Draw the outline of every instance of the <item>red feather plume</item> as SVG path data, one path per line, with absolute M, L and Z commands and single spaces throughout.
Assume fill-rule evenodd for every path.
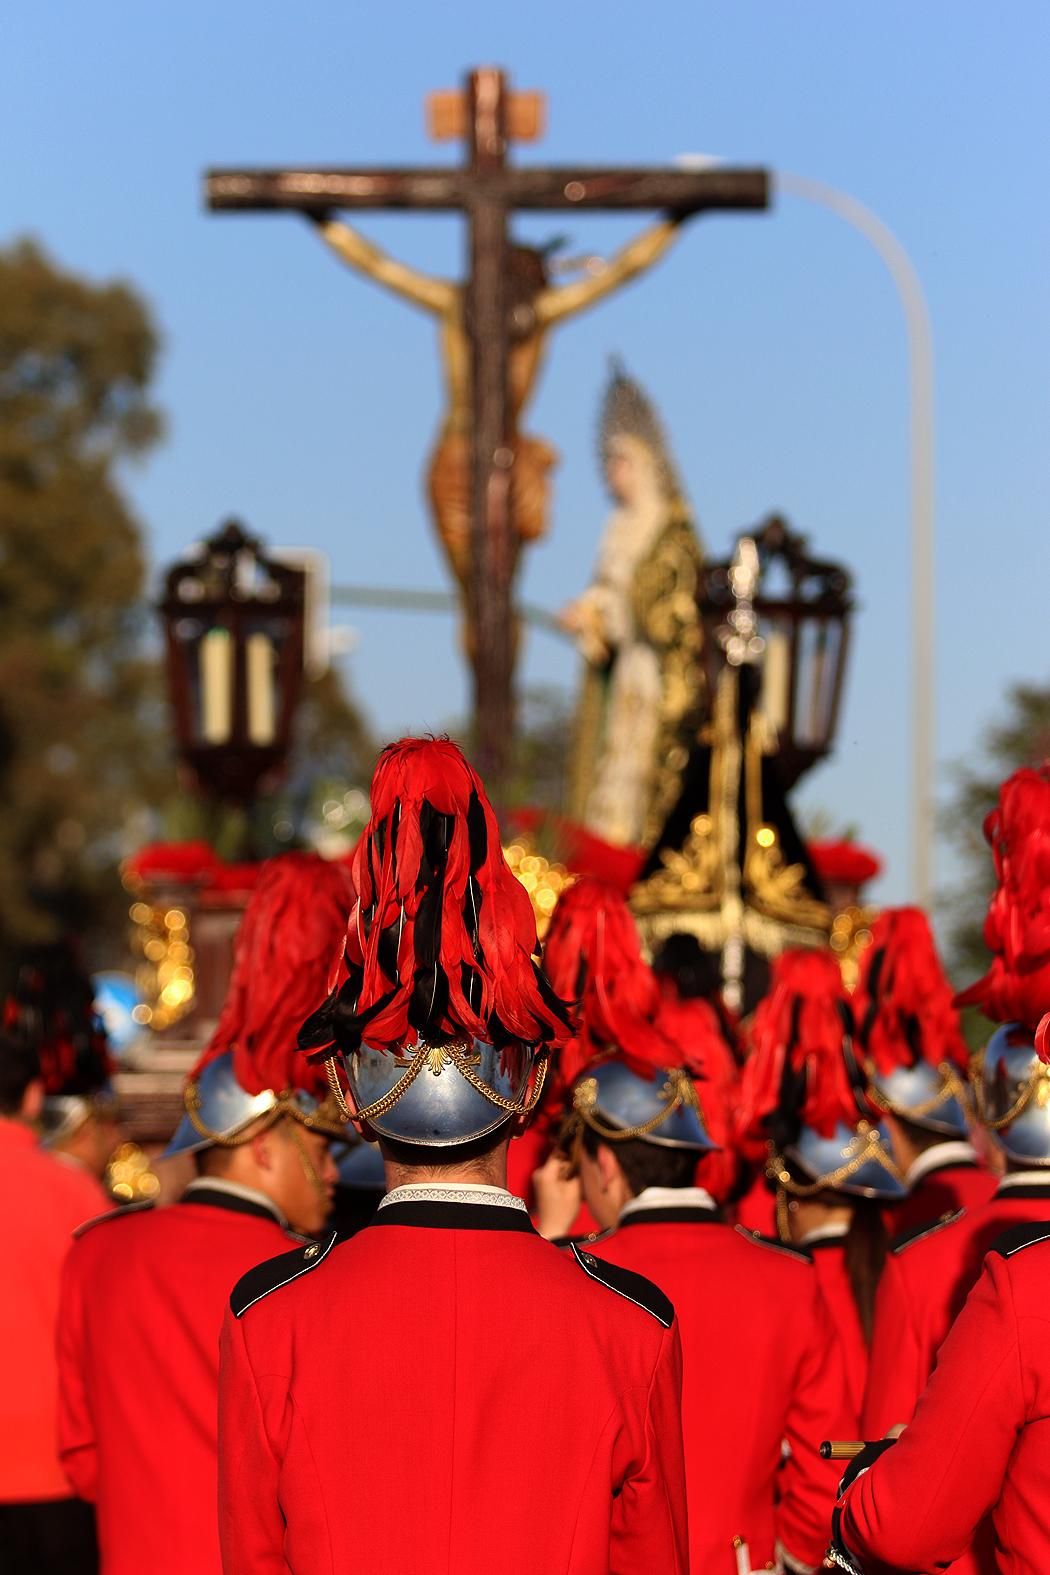
M 544 966 L 556 993 L 579 1004 L 578 1034 L 563 1056 L 563 1081 L 570 1085 L 585 1067 L 612 1054 L 619 1055 L 643 1075 L 650 1075 L 655 1068 L 677 1065 L 677 1049 L 656 1024 L 663 1003 L 659 983 L 643 957 L 636 924 L 624 898 L 614 887 L 585 876 L 563 892 L 553 914 L 544 949 Z
M 535 963 L 536 927 L 530 899 L 503 857 L 497 820 L 482 783 L 457 746 L 446 740 L 405 739 L 384 749 L 371 786 L 371 819 L 354 853 L 353 876 L 358 896 L 347 927 L 344 964 L 328 1002 L 301 1028 L 300 1047 L 321 1058 L 355 1050 L 365 1036 L 370 1046 L 394 1049 L 415 1043 L 419 1035 L 430 1043 L 468 1035 L 485 1039 L 562 1043 L 569 1034 L 568 1014 Z
M 1050 1011 L 1042 1019 L 1036 1031 L 1034 1041 L 1037 1052 L 1044 1064 L 1050 1064 Z
M 740 1162 L 734 1129 L 734 1116 L 738 1087 L 738 1068 L 732 1051 L 724 1036 L 717 1012 L 708 1002 L 698 999 L 669 998 L 664 996 L 657 1025 L 675 1048 L 673 1060 L 668 1064 L 686 1068 L 694 1082 L 705 1128 L 712 1140 L 719 1145 L 719 1151 L 700 1157 L 697 1179 L 718 1201 L 723 1201 L 732 1190 L 737 1178 Z
M 346 867 L 311 853 L 288 853 L 265 862 L 235 938 L 233 972 L 219 1020 L 194 1074 L 217 1056 L 232 1049 L 234 1075 L 248 1093 L 295 1088 L 319 1095 L 328 1090 L 323 1068 L 308 1065 L 297 1050 L 297 1036 L 304 1020 L 325 999 L 332 971 L 339 961 L 355 889 Z
M 915 906 L 884 910 L 872 927 L 872 942 L 864 953 L 860 978 L 854 994 L 854 1013 L 858 1046 L 883 1076 L 900 1067 L 911 1067 L 923 1060 L 936 1067 L 947 1061 L 962 1070 L 967 1066 L 968 1051 L 953 1002 L 953 992 L 943 972 L 927 916 Z
M 992 849 L 998 886 L 989 903 L 983 937 L 994 958 L 986 975 L 955 998 L 957 1006 L 977 1005 L 986 1016 L 997 1022 L 1018 1022 L 1033 1030 L 1050 1007 L 1050 761 L 1037 769 L 1021 768 L 1002 784 L 996 808 L 986 818 L 983 831 Z
M 860 1112 L 845 1055 L 849 1021 L 848 1003 L 837 962 L 830 952 L 798 949 L 784 952 L 773 964 L 770 990 L 755 1010 L 750 1033 L 751 1050 L 741 1080 L 738 1132 L 752 1150 L 769 1136 L 771 1122 L 808 1126 L 827 1138 L 841 1121 L 855 1126 Z

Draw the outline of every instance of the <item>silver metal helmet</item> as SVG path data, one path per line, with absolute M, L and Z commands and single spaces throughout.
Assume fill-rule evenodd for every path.
M 921 1128 L 953 1138 L 966 1138 L 968 1134 L 965 1085 L 953 1066 L 948 1061 L 936 1067 L 921 1059 L 913 1066 L 897 1066 L 886 1075 L 870 1070 L 869 1092 L 876 1105 Z
M 612 1142 L 638 1139 L 661 1147 L 695 1150 L 699 1155 L 720 1149 L 706 1131 L 695 1084 L 686 1071 L 677 1068 L 655 1069 L 649 1078 L 635 1074 L 623 1061 L 613 1059 L 596 1065 L 577 1081 L 573 1090 L 573 1114 L 577 1125 L 584 1125 Z
M 43 1102 L 41 1125 L 41 1142 L 44 1147 L 56 1146 L 71 1136 L 91 1117 L 95 1116 L 103 1119 L 116 1120 L 118 1113 L 118 1100 L 111 1086 L 108 1084 L 93 1094 L 47 1095 Z
M 980 1068 L 974 1082 L 977 1115 L 1010 1159 L 1032 1167 L 1050 1167 L 1050 1068 L 1041 1061 L 1034 1046 L 1032 1032 L 1020 1024 L 1013 1023 L 1000 1026 L 991 1037 L 980 1059 Z
M 271 1116 L 271 1124 L 284 1115 L 290 1115 L 305 1125 L 333 1136 L 342 1135 L 343 1124 L 327 1112 L 318 1100 L 304 1091 L 267 1089 L 257 1094 L 249 1094 L 236 1079 L 233 1069 L 233 1051 L 225 1051 L 206 1064 L 199 1077 L 188 1079 L 184 1091 L 184 1114 L 161 1159 L 180 1154 L 193 1154 L 213 1145 L 232 1146 L 246 1139 L 248 1131 L 260 1118 Z
M 453 1041 L 434 1046 L 421 1039 L 397 1052 L 363 1045 L 342 1059 L 355 1108 L 347 1112 L 355 1122 L 365 1122 L 379 1135 L 405 1144 L 442 1148 L 465 1144 L 489 1135 L 517 1115 L 530 1114 L 538 1101 L 545 1081 L 548 1059 L 546 1049 L 515 1041 L 497 1047 L 481 1039 Z M 530 1092 L 530 1076 L 536 1073 Z
M 886 1135 L 881 1127 L 861 1121 L 855 1128 L 840 1121 L 831 1136 L 826 1138 L 811 1127 L 803 1126 L 797 1139 L 771 1158 L 769 1169 L 771 1177 L 789 1192 L 800 1195 L 826 1189 L 866 1198 L 893 1201 L 903 1198 L 909 1189 L 893 1159 Z M 791 1163 L 808 1178 L 809 1185 L 801 1187 L 784 1162 Z

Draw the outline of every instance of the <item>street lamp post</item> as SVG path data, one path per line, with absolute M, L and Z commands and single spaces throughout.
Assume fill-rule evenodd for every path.
M 932 858 L 934 819 L 935 704 L 934 633 L 935 595 L 934 572 L 934 391 L 932 338 L 928 306 L 918 273 L 905 248 L 881 218 L 851 195 L 824 183 L 781 170 L 772 174 L 775 190 L 828 209 L 871 243 L 889 272 L 905 316 L 908 348 L 910 429 L 911 637 L 912 664 L 911 685 L 911 816 L 910 853 L 914 901 L 927 908 L 932 900 Z M 685 154 L 675 161 L 687 167 L 720 164 L 722 159 L 708 154 Z
M 932 336 L 928 306 L 917 271 L 902 243 L 876 214 L 850 195 L 823 183 L 786 172 L 777 172 L 776 185 L 789 195 L 824 207 L 855 228 L 874 247 L 892 277 L 905 316 L 909 362 L 912 667 L 911 753 L 912 767 L 911 861 L 914 896 L 920 906 L 929 907 L 932 897 L 932 857 L 934 822 L 935 696 L 934 622 L 935 618 L 934 543 L 934 392 Z

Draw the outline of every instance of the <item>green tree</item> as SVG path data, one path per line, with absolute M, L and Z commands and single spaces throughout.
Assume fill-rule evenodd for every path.
M 942 817 L 943 829 L 956 849 L 962 877 L 942 904 L 952 975 L 961 987 L 985 973 L 989 959 L 982 932 L 987 902 L 995 886 L 992 859 L 982 831 L 985 816 L 995 806 L 1002 781 L 1022 765 L 1036 765 L 1050 757 L 1050 686 L 1019 684 L 1008 690 L 1001 718 L 984 730 L 975 760 L 959 764 L 954 771 L 954 794 Z M 987 1026 L 979 1019 L 968 1028 L 975 1043 L 987 1038 Z
M 49 939 L 67 927 L 89 928 L 123 906 L 114 870 L 121 821 L 142 801 L 143 782 L 158 761 L 159 709 L 155 677 L 141 649 L 143 557 L 139 528 L 119 485 L 120 465 L 145 454 L 160 435 L 160 418 L 148 395 L 159 341 L 145 303 L 125 283 L 94 284 L 62 269 L 31 241 L 0 251 L 0 803 L 0 968 L 22 943 Z

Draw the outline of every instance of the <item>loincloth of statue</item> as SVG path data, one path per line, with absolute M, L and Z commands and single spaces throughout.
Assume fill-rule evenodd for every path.
M 471 499 L 471 444 L 469 434 L 455 431 L 443 434 L 434 448 L 427 474 L 427 491 L 437 531 L 460 588 L 466 591 L 469 582 Z M 510 504 L 516 555 L 518 546 L 543 538 L 548 528 L 550 516 L 550 473 L 558 462 L 558 451 L 543 439 L 519 433 L 509 443 L 512 453 Z

